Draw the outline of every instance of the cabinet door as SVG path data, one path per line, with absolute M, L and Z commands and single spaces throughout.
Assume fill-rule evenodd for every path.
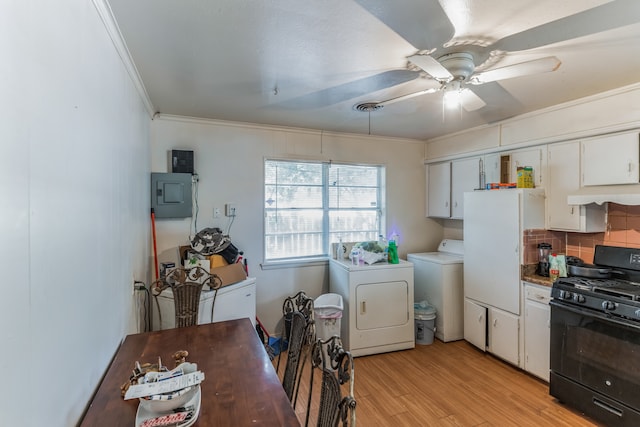
M 388 281 L 390 282 L 361 284 L 357 285 L 355 292 L 357 305 L 356 326 L 357 330 L 366 330 L 404 325 L 409 321 L 408 290 L 408 283 L 405 281 Z
M 543 187 L 543 175 L 542 171 L 543 165 L 542 152 L 542 148 L 535 148 L 535 149 L 519 151 L 510 153 L 510 182 L 517 182 L 517 168 L 520 167 L 530 166 L 533 168 L 534 180 L 534 185 L 536 188 Z
M 550 305 L 526 299 L 525 302 L 525 329 L 524 333 L 525 347 L 525 370 L 549 382 L 550 350 Z
M 640 146 L 637 133 L 629 133 L 582 141 L 582 169 L 583 173 L 582 182 L 583 186 L 602 185 L 630 184 L 639 182 L 639 160 Z
M 463 196 L 464 192 L 473 190 L 479 188 L 480 158 L 473 158 L 453 161 L 451 165 L 451 217 L 457 219 L 463 219 Z
M 501 154 L 496 153 L 485 155 L 483 159 L 483 166 L 485 174 L 485 183 L 500 183 L 501 159 Z
M 487 343 L 486 334 L 487 310 L 485 307 L 465 298 L 464 303 L 464 339 L 483 351 L 486 351 Z
M 490 352 L 506 361 L 518 366 L 519 362 L 519 317 L 509 313 L 493 308 L 489 308 L 488 341 L 488 348 Z
M 427 216 L 432 217 L 436 217 L 449 218 L 451 214 L 450 208 L 451 182 L 451 173 L 450 162 L 444 162 L 446 163 L 430 164 L 427 168 Z
M 563 230 L 578 230 L 580 226 L 580 207 L 566 204 L 568 194 L 577 191 L 580 186 L 580 142 L 574 142 L 570 143 L 554 144 L 549 145 L 547 168 L 548 173 L 547 200 L 547 212 L 548 228 Z

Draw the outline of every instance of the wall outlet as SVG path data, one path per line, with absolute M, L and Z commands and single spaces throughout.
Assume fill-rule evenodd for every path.
M 219 218 L 221 214 L 221 209 L 217 207 L 215 209 L 214 207 L 213 217 L 215 218 Z
M 225 206 L 225 216 L 230 217 L 235 217 L 237 214 L 236 205 L 233 203 L 227 203 Z

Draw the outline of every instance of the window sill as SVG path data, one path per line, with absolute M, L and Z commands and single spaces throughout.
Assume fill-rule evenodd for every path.
M 269 261 L 261 263 L 260 266 L 262 270 L 267 270 L 289 268 L 294 268 L 316 266 L 324 266 L 328 265 L 329 259 L 328 257 L 313 257 L 315 258 L 301 259 L 294 259 L 279 261 Z

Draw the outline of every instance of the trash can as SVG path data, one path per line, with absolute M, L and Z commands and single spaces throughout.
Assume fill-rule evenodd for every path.
M 428 345 L 433 343 L 435 328 L 436 309 L 425 301 L 414 304 L 415 337 L 416 343 L 423 345 Z
M 341 321 L 343 310 L 343 301 L 341 295 L 333 293 L 327 293 L 320 296 L 314 300 L 314 312 L 316 328 L 316 334 L 318 339 L 326 340 L 330 338 L 334 335 L 340 336 L 341 325 Z

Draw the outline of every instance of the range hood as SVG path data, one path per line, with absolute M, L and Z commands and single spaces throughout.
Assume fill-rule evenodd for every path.
M 572 194 L 568 194 L 567 201 L 568 205 L 586 205 L 594 203 L 600 205 L 606 202 L 610 202 L 622 205 L 640 205 L 640 185 L 617 185 L 615 186 L 600 186 L 584 187 Z

